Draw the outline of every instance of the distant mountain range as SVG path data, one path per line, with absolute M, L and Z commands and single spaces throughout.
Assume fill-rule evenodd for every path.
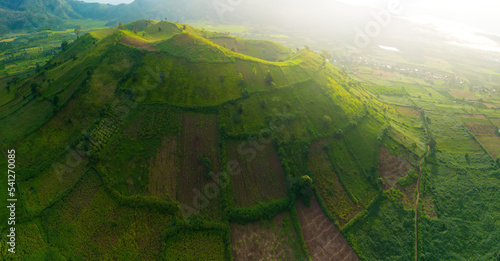
M 121 22 L 125 23 L 144 18 L 162 20 L 166 18 L 170 20 L 179 20 L 207 18 L 211 15 L 216 15 L 208 13 L 203 10 L 215 10 L 206 8 L 212 5 L 206 1 L 196 0 L 181 1 L 149 0 L 137 0 L 130 4 L 111 5 L 107 4 L 89 3 L 72 0 L 0 0 L 0 34 L 18 30 L 43 29 L 52 29 L 60 27 L 61 21 L 65 19 L 92 19 L 108 21 L 108 25 L 113 26 Z
M 107 4 L 91 3 L 75 0 L 0 0 L 0 34 L 15 30 L 46 29 L 58 29 L 61 25 L 61 21 L 65 19 L 91 19 L 107 21 L 109 26 L 116 26 L 119 22 L 126 23 L 141 19 L 148 19 L 177 21 L 198 20 L 224 22 L 241 24 L 247 22 L 255 24 L 276 25 L 282 27 L 305 27 L 297 29 L 318 30 L 324 32 L 324 25 L 328 24 L 330 28 L 339 28 L 343 26 L 352 24 L 354 16 L 349 14 L 369 14 L 369 9 L 351 6 L 333 1 L 329 2 L 327 8 L 323 7 L 325 1 L 315 0 L 307 3 L 307 9 L 301 13 L 289 12 L 290 6 L 297 10 L 296 5 L 304 5 L 304 2 L 295 0 L 289 1 L 280 0 L 270 1 L 257 0 L 238 3 L 222 1 L 187 0 L 183 1 L 163 0 L 137 0 L 129 4 L 111 5 Z M 313 10 L 321 10 L 326 13 L 333 13 L 325 18 L 307 16 Z M 297 24 L 297 19 L 304 21 L 303 25 Z

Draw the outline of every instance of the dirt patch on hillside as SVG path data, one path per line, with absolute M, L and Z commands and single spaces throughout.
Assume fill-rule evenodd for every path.
M 149 195 L 163 199 L 164 199 L 168 196 L 174 200 L 176 197 L 177 173 L 178 173 L 176 165 L 177 145 L 177 141 L 175 137 L 164 137 L 156 157 L 152 158 L 150 161 L 148 188 Z
M 391 155 L 389 151 L 385 146 L 381 146 L 379 152 L 379 173 L 384 183 L 383 189 L 385 190 L 389 189 L 395 185 L 399 178 L 406 176 L 411 167 L 411 166 L 405 159 Z
M 148 42 L 148 41 L 130 36 L 126 35 L 120 42 L 121 43 L 130 46 L 138 48 L 143 49 L 150 51 L 155 51 L 158 49 L 154 46 L 151 46 Z
M 311 201 L 311 205 L 308 209 L 300 200 L 297 206 L 297 212 L 303 235 L 309 254 L 313 260 L 323 261 L 324 260 L 337 260 L 350 261 L 359 260 L 356 254 L 351 247 L 343 237 L 340 231 L 331 220 L 329 220 L 320 207 L 316 199 L 314 197 Z
M 266 224 L 259 222 L 254 222 L 243 225 L 234 223 L 230 224 L 232 254 L 234 261 L 243 260 L 297 260 L 292 247 L 289 242 L 292 237 L 297 240 L 297 236 L 291 225 L 288 213 L 283 213 L 274 217 L 274 219 Z

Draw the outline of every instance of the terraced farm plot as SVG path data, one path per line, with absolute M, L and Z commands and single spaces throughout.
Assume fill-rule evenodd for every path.
M 178 153 L 177 142 L 176 137 L 165 137 L 162 141 L 161 145 L 156 156 L 151 158 L 148 179 L 148 191 L 150 195 L 163 199 L 167 197 L 174 198 L 176 197 L 176 190 L 178 171 L 176 162 Z
M 301 201 L 298 202 L 297 209 L 298 218 L 301 226 L 302 232 L 309 254 L 313 260 L 317 261 L 328 260 L 340 260 L 344 261 L 351 260 L 359 260 L 355 252 L 343 237 L 339 229 L 335 225 L 322 211 L 316 199 L 312 199 L 310 208 L 306 207 Z
M 217 124 L 217 116 L 213 114 L 205 114 L 184 112 L 183 116 L 181 138 L 181 152 L 182 156 L 180 160 L 180 174 L 177 180 L 178 193 L 177 198 L 180 202 L 192 208 L 197 208 L 194 202 L 199 199 L 208 203 L 208 204 L 199 203 L 208 207 L 202 212 L 211 217 L 216 218 L 220 217 L 219 201 L 213 197 L 218 197 L 218 193 L 216 193 L 206 185 L 214 182 L 208 174 L 211 170 L 215 173 L 219 173 L 218 143 Z
M 456 114 L 445 112 L 426 111 L 426 117 L 430 117 L 430 124 L 428 124 L 429 131 L 434 135 L 437 150 L 441 150 L 447 152 L 475 153 L 482 153 L 483 151 L 477 142 L 472 138 L 470 134 L 464 126 L 461 120 L 463 117 L 459 118 Z
M 370 179 L 368 175 L 359 163 L 356 157 L 352 152 L 349 146 L 345 140 L 341 139 L 342 140 L 333 140 L 327 144 L 328 156 L 341 183 L 345 190 L 354 202 L 359 203 L 366 207 L 375 196 L 377 192 L 376 184 L 370 181 Z
M 491 123 L 485 115 L 479 114 L 473 115 L 475 114 L 457 114 L 457 116 L 459 116 L 465 127 L 475 135 L 495 135 L 497 131 L 497 128 L 493 125 Z
M 405 177 L 410 169 L 411 169 L 411 165 L 405 160 L 400 157 L 392 156 L 389 151 L 385 146 L 381 146 L 379 152 L 379 173 L 384 183 L 383 189 L 385 190 L 389 189 L 395 185 L 399 178 Z
M 493 159 L 497 159 L 500 155 L 500 137 L 491 135 L 479 135 L 475 137 L 478 139 L 478 140 L 487 151 L 493 158 Z
M 297 260 L 296 253 L 300 247 L 299 241 L 290 220 L 290 215 L 287 213 L 283 213 L 274 217 L 273 220 L 267 221 L 254 222 L 242 225 L 236 223 L 230 224 L 231 236 L 232 256 L 235 261 L 242 260 Z M 303 255 L 299 252 L 299 256 Z
M 229 150 L 228 155 L 230 160 L 237 161 L 241 167 L 241 171 L 240 175 L 234 175 L 232 184 L 235 195 L 235 205 L 239 207 L 247 207 L 252 206 L 259 202 L 266 202 L 270 200 L 282 198 L 286 196 L 285 179 L 279 156 L 273 144 L 259 145 L 262 150 L 255 148 L 255 158 L 252 159 L 250 154 L 241 153 L 239 149 L 240 143 L 247 147 L 240 147 L 248 150 L 250 145 L 248 143 L 232 141 L 228 143 Z
M 364 209 L 361 205 L 354 202 L 345 190 L 340 181 L 338 176 L 335 172 L 326 152 L 324 150 L 324 145 L 328 143 L 328 140 L 314 142 L 310 148 L 311 153 L 308 164 L 313 176 L 314 183 L 324 203 L 329 210 L 335 217 L 340 226 L 344 225 L 358 213 Z

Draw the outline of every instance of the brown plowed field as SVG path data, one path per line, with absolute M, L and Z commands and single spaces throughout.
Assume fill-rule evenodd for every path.
M 158 152 L 156 156 L 150 160 L 148 187 L 148 191 L 150 195 L 164 200 L 167 196 L 175 200 L 176 196 L 176 190 L 178 170 L 176 165 L 177 145 L 177 141 L 175 137 L 165 137 L 162 142 Z
M 220 217 L 219 204 L 218 196 L 220 191 L 214 191 L 212 187 L 205 186 L 208 184 L 215 184 L 211 178 L 207 177 L 205 167 L 202 165 L 201 158 L 206 158 L 210 161 L 211 169 L 214 173 L 219 173 L 218 143 L 217 124 L 217 116 L 214 114 L 207 114 L 184 112 L 181 135 L 181 149 L 180 172 L 177 178 L 177 199 L 182 203 L 201 212 L 206 214 L 211 217 Z M 199 206 L 205 206 L 201 209 L 197 209 L 194 203 L 195 199 L 199 200 Z M 206 200 L 201 199 L 200 193 L 204 195 Z M 206 194 L 207 188 L 211 188 L 208 191 L 212 196 Z
M 256 149 L 255 159 L 251 160 L 251 155 L 239 153 L 237 148 L 242 142 L 228 142 L 228 156 L 230 160 L 237 161 L 241 167 L 241 174 L 233 176 L 232 180 L 233 190 L 235 194 L 235 205 L 238 207 L 246 207 L 254 205 L 259 202 L 266 202 L 273 199 L 279 199 L 286 196 L 285 179 L 280 159 L 278 154 L 273 144 L 262 144 L 262 150 Z M 250 145 L 244 148 L 249 148 Z
M 315 198 L 311 199 L 311 205 L 308 209 L 300 200 L 297 206 L 297 212 L 303 235 L 309 254 L 313 260 L 318 261 L 334 261 L 338 260 L 347 261 L 354 261 L 359 259 L 351 247 L 343 237 L 340 231 L 336 226 L 323 212 Z

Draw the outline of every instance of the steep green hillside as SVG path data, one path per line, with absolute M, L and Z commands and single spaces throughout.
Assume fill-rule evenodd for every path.
M 94 31 L 79 37 L 51 60 L 37 73 L 18 81 L 14 89 L 0 84 L 0 150 L 16 149 L 16 159 L 19 237 L 16 259 L 216 260 L 231 260 L 246 253 L 237 246 L 272 246 L 269 251 L 255 252 L 258 259 L 287 256 L 287 260 L 303 260 L 341 251 L 361 260 L 410 260 L 418 250 L 425 258 L 439 252 L 432 244 L 439 244 L 468 258 L 473 257 L 444 242 L 449 234 L 456 243 L 461 233 L 450 226 L 457 223 L 455 215 L 473 223 L 475 213 L 492 227 L 498 225 L 491 211 L 499 205 L 494 202 L 498 172 L 485 150 L 458 121 L 433 111 L 387 104 L 374 95 L 383 87 L 363 86 L 307 48 L 294 51 L 273 42 L 241 39 L 225 34 L 204 31 L 185 25 L 163 21 L 141 20 L 113 28 Z M 499 234 L 469 236 L 483 240 L 473 245 L 482 251 L 494 246 Z M 445 201 L 454 185 L 469 199 L 482 204 Z M 461 167 L 461 153 L 466 151 L 469 167 Z M 455 213 L 455 205 L 468 207 L 464 213 Z M 336 233 L 316 238 L 318 230 Z M 1 208 L 0 217 L 6 217 L 9 209 Z M 0 168 L 7 169 L 6 159 L 1 159 Z M 5 219 L 0 226 L 4 233 L 8 228 Z M 474 183 L 475 189 L 467 190 L 465 183 Z M 440 259 L 455 258 L 451 255 L 439 254 Z M 453 164 L 443 163 L 445 158 L 454 158 Z M 484 183 L 478 177 L 488 178 L 489 188 Z M 394 92 L 385 92 L 390 100 Z M 437 201 L 438 210 L 430 208 Z M 492 258 L 494 251 L 483 255 Z M 478 132 L 477 123 L 470 128 Z M 5 175 L 0 181 L 8 184 Z

